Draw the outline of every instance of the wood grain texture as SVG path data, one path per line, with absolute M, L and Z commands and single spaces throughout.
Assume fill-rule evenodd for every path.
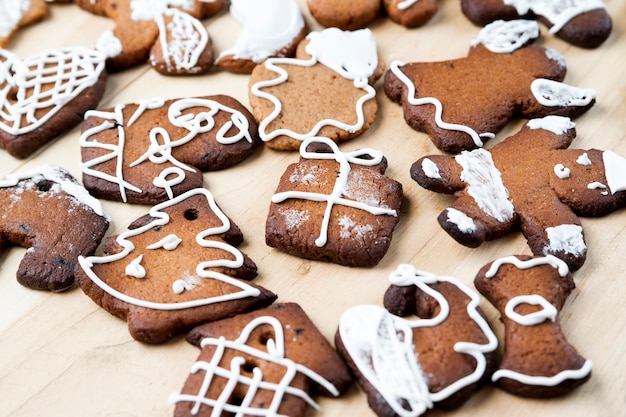
M 0 256 L 0 416 L 22 417 L 44 414 L 51 416 L 171 416 L 174 408 L 167 403 L 169 394 L 180 389 L 199 351 L 179 337 L 159 347 L 140 344 L 131 338 L 124 323 L 99 308 L 78 289 L 58 295 L 21 288 L 14 276 L 24 249 L 14 248 Z M 470 285 L 479 268 L 497 257 L 530 252 L 519 232 L 472 250 L 458 245 L 437 225 L 436 216 L 452 202 L 451 197 L 425 191 L 409 178 L 409 167 L 421 156 L 440 153 L 424 134 L 415 132 L 404 123 L 401 108 L 384 97 L 380 80 L 377 86 L 380 109 L 377 121 L 362 137 L 341 144 L 342 151 L 367 147 L 382 150 L 389 161 L 388 175 L 404 184 L 405 202 L 389 251 L 380 264 L 371 269 L 351 268 L 297 259 L 267 247 L 264 240 L 264 225 L 270 198 L 285 167 L 299 158 L 296 153 L 277 152 L 265 147 L 235 168 L 204 174 L 205 186 L 211 190 L 223 210 L 241 227 L 246 240 L 241 247 L 257 264 L 260 272 L 256 282 L 278 294 L 280 301 L 298 302 L 329 340 L 333 338 L 341 313 L 354 304 L 381 304 L 389 274 L 402 262 L 436 274 L 453 276 Z M 604 217 L 582 220 L 589 249 L 585 265 L 573 275 L 577 286 L 566 302 L 560 321 L 570 342 L 594 364 L 592 379 L 567 397 L 548 400 L 521 399 L 487 386 L 455 412 L 432 411 L 431 416 L 592 416 L 607 417 L 623 415 L 626 405 L 625 315 L 626 311 L 626 209 Z M 626 157 L 626 0 L 606 0 L 614 23 L 612 35 L 599 49 L 583 50 L 552 37 L 543 26 L 539 45 L 554 47 L 566 57 L 568 68 L 565 83 L 597 90 L 597 104 L 577 121 L 577 137 L 571 147 L 610 149 Z M 422 28 L 406 29 L 383 17 L 371 25 L 381 55 L 387 64 L 393 60 L 430 61 L 463 57 L 479 30 L 460 13 L 460 1 L 443 0 L 435 17 Z M 159 95 L 165 98 L 227 93 L 247 105 L 247 76 L 218 72 L 196 77 L 166 78 L 145 65 L 110 76 L 101 108 Z M 111 21 L 87 13 L 70 4 L 51 5 L 49 19 L 20 31 L 8 48 L 21 57 L 49 48 L 73 45 L 92 46 L 101 32 L 112 27 Z M 18 160 L 0 151 L 0 176 L 46 163 L 60 164 L 80 179 L 79 127 L 74 129 L 26 160 Z M 342 399 L 319 399 L 323 411 L 309 411 L 309 416 L 373 416 L 361 391 L 356 386 Z M 235 42 L 239 25 L 226 13 L 205 22 L 218 52 Z M 113 219 L 108 234 L 120 234 L 131 221 L 147 212 L 149 208 L 104 201 L 104 209 Z M 501 332 L 497 312 L 484 301 L 482 305 L 492 325 Z M 511 124 L 488 146 L 518 130 L 520 121 Z M 305 0 L 298 0 L 311 28 L 321 29 L 308 13 Z

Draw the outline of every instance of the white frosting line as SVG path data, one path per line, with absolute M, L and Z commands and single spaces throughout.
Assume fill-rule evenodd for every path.
M 611 151 L 605 151 L 602 153 L 605 170 L 605 174 L 609 188 L 612 194 L 623 191 L 626 191 L 626 159 Z
M 148 249 L 158 249 L 162 248 L 169 251 L 175 250 L 182 241 L 176 234 L 170 234 L 155 243 L 146 247 Z
M 587 359 L 580 369 L 572 370 L 564 370 L 552 376 L 538 376 L 528 375 L 518 372 L 506 369 L 498 369 L 492 376 L 492 381 L 496 381 L 502 378 L 507 378 L 516 380 L 526 385 L 545 386 L 555 386 L 567 380 L 574 379 L 582 379 L 588 376 L 592 368 L 592 362 Z
M 480 31 L 477 38 L 472 41 L 470 45 L 475 46 L 481 42 L 490 52 L 505 54 L 511 53 L 527 44 L 533 39 L 538 38 L 540 33 L 539 26 L 537 22 L 533 20 L 527 20 L 519 19 L 509 21 L 497 20 L 484 26 Z
M 423 158 L 421 166 L 422 170 L 426 176 L 432 179 L 440 179 L 442 178 L 439 171 L 438 166 L 431 160 L 427 158 Z
M 565 167 L 564 165 L 559 163 L 554 166 L 554 172 L 557 176 L 558 178 L 562 179 L 566 179 L 570 177 L 570 169 Z
M 455 224 L 460 231 L 466 234 L 470 234 L 476 232 L 476 225 L 472 219 L 464 213 L 456 209 L 452 208 L 448 208 L 446 211 L 447 215 L 447 221 Z
M 557 135 L 565 134 L 569 130 L 575 128 L 575 123 L 571 121 L 568 117 L 551 115 L 541 118 L 532 119 L 527 122 L 527 126 L 531 129 L 541 129 L 549 131 Z
M 154 19 L 159 29 L 159 41 L 162 48 L 163 58 L 169 71 L 178 70 L 182 70 L 193 72 L 197 70 L 198 62 L 209 41 L 209 36 L 207 31 L 203 24 L 197 19 L 192 16 L 177 9 L 167 9 L 164 13 L 158 16 Z M 172 21 L 166 25 L 165 16 L 170 17 Z
M 143 258 L 143 254 L 141 254 L 133 260 L 127 265 L 125 269 L 125 273 L 130 276 L 136 278 L 145 278 L 146 274 L 146 270 L 141 264 Z
M 550 33 L 556 33 L 573 18 L 586 12 L 596 9 L 606 9 L 605 3 L 600 0 L 504 0 L 504 4 L 515 7 L 519 15 L 524 15 L 532 11 L 534 14 L 545 17 L 552 25 L 550 29 Z
M 522 295 L 511 298 L 507 303 L 505 307 L 505 313 L 508 318 L 523 326 L 533 326 L 541 323 L 547 320 L 554 322 L 558 314 L 557 308 L 540 295 L 536 294 L 530 295 Z M 521 315 L 515 311 L 516 307 L 523 304 L 537 305 L 542 309 L 525 315 Z
M 544 254 L 551 252 L 557 252 L 562 251 L 576 256 L 580 256 L 586 252 L 586 247 L 581 226 L 573 224 L 565 224 L 547 228 L 546 233 L 550 242 L 544 249 Z
M 485 274 L 485 278 L 493 278 L 497 273 L 501 266 L 507 264 L 513 265 L 519 269 L 527 269 L 542 265 L 549 265 L 558 270 L 559 275 L 562 277 L 566 276 L 569 271 L 569 268 L 565 262 L 558 258 L 552 255 L 547 255 L 544 257 L 539 257 L 531 258 L 525 261 L 521 260 L 515 256 L 509 256 L 500 258 L 494 261 L 489 269 Z
M 541 78 L 537 78 L 531 84 L 531 91 L 536 100 L 543 106 L 552 107 L 571 107 L 569 106 L 583 107 L 589 105 L 596 96 L 596 91 L 592 89 L 587 89 L 576 87 L 557 81 Z

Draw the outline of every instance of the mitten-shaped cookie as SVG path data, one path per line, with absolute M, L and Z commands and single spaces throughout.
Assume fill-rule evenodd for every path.
M 256 276 L 257 268 L 253 261 L 236 248 L 243 240 L 243 235 L 236 225 L 220 210 L 209 191 L 199 187 L 151 208 L 149 214 L 134 221 L 126 232 L 106 239 L 102 247 L 103 256 L 79 257 L 80 267 L 76 272 L 80 287 L 95 302 L 113 315 L 127 320 L 130 333 L 137 340 L 149 343 L 164 342 L 176 334 L 202 323 L 227 317 L 269 305 L 277 298 L 272 292 L 248 282 Z
M 158 97 L 142 100 L 137 104 L 118 105 L 111 109 L 93 110 L 86 113 L 79 142 L 81 146 L 83 179 L 86 188 L 98 197 L 132 203 L 156 204 L 194 188 L 202 187 L 202 172 L 224 169 L 236 164 L 251 155 L 259 141 L 257 125 L 252 115 L 240 102 L 229 96 L 217 95 L 166 100 Z
M 187 340 L 202 349 L 197 361 L 193 366 L 181 392 L 172 394 L 169 401 L 176 404 L 174 417 L 193 416 L 223 416 L 227 415 L 304 417 L 307 413 L 308 406 L 319 407 L 313 400 L 312 395 L 338 396 L 346 392 L 352 381 L 347 367 L 336 352 L 299 305 L 292 303 L 284 303 L 197 327 L 189 333 Z
M 467 57 L 438 62 L 417 62 L 405 64 L 397 61 L 392 63 L 384 78 L 384 91 L 391 100 L 402 105 L 405 120 L 413 129 L 427 133 L 437 148 L 447 152 L 458 152 L 483 146 L 484 142 L 495 135 L 514 117 L 536 118 L 548 115 L 559 115 L 573 118 L 587 111 L 595 102 L 595 91 L 571 86 L 563 83 L 566 71 L 563 55 L 552 49 L 527 44 L 539 34 L 537 22 L 516 20 L 508 22 L 498 21 L 482 29 L 478 37 L 472 44 Z
M 383 308 L 373 305 L 359 305 L 351 308 L 342 315 L 335 338 L 338 351 L 344 357 L 367 396 L 370 407 L 379 417 L 418 416 L 434 406 L 447 409 L 459 407 L 490 377 L 496 362 L 497 339 L 479 308 L 480 296 L 455 278 L 438 276 L 417 270 L 410 265 L 401 265 L 390 276 L 391 285 L 385 294 Z
M 200 19 L 217 14 L 226 4 L 225 0 L 214 0 L 210 1 L 192 0 L 183 2 L 172 0 L 157 1 L 147 0 L 75 0 L 80 7 L 92 13 L 110 18 L 115 21 L 114 29 L 103 32 L 96 43 L 96 48 L 107 56 L 107 70 L 118 71 L 147 62 L 159 72 L 172 75 L 207 73 L 213 65 L 213 51 L 210 37 Z
M 483 242 L 499 238 L 519 226 L 533 253 L 538 256 L 552 254 L 565 261 L 571 270 L 580 269 L 586 258 L 587 249 L 579 216 L 600 216 L 626 206 L 626 160 L 612 151 L 566 149 L 575 136 L 575 125 L 570 119 L 558 116 L 548 116 L 541 119 L 534 119 L 525 124 L 520 131 L 488 150 L 480 149 L 465 151 L 456 156 L 434 155 L 421 158 L 411 166 L 411 177 L 423 187 L 439 193 L 454 194 L 455 199 L 450 207 L 441 212 L 438 218 L 439 224 L 457 241 L 469 247 L 477 247 Z
M 501 19 L 509 20 L 519 18 L 536 19 L 546 25 L 551 33 L 567 42 L 580 47 L 593 48 L 600 46 L 609 36 L 612 30 L 612 20 L 609 14 L 605 3 L 601 0 L 461 0 L 461 8 L 466 17 L 476 25 L 483 26 L 493 21 Z
M 16 275 L 19 283 L 30 288 L 44 290 L 61 291 L 76 287 L 75 272 L 78 267 L 78 257 L 82 255 L 92 255 L 102 240 L 109 226 L 109 217 L 103 212 L 99 201 L 94 198 L 63 168 L 56 166 L 42 166 L 33 170 L 8 175 L 6 179 L 0 180 L 0 254 L 8 247 L 14 245 L 27 248 Z
M 474 283 L 479 292 L 487 298 L 499 311 L 504 325 L 504 352 L 498 367 L 492 377 L 492 381 L 501 388 L 516 395 L 531 397 L 551 397 L 565 394 L 590 379 L 592 363 L 581 356 L 567 340 L 559 323 L 558 316 L 567 297 L 575 286 L 571 275 L 566 264 L 552 255 L 546 257 L 512 256 L 499 259 L 483 267 L 476 276 Z

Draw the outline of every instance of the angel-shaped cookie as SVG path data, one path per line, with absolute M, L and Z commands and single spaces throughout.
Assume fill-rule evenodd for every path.
M 467 57 L 438 62 L 419 62 L 404 64 L 394 60 L 384 78 L 384 91 L 391 100 L 402 105 L 405 120 L 413 129 L 427 133 L 437 148 L 447 152 L 457 152 L 483 146 L 484 142 L 495 135 L 514 117 L 536 118 L 548 115 L 559 115 L 573 118 L 587 111 L 595 102 L 595 91 L 571 86 L 563 83 L 566 72 L 565 60 L 561 54 L 552 49 L 527 44 L 539 34 L 538 24 L 533 20 L 496 21 L 481 30 L 479 36 L 472 44 Z
M 371 31 L 367 29 L 351 32 L 331 28 L 311 33 L 298 46 L 295 58 L 270 58 L 253 70 L 249 82 L 249 99 L 253 114 L 259 123 L 259 135 L 270 148 L 282 150 L 297 150 L 303 140 L 316 136 L 324 136 L 336 141 L 354 138 L 368 129 L 375 120 L 377 112 L 376 91 L 372 85 L 383 73 L 383 64 L 379 60 L 375 39 Z
M 626 159 L 611 151 L 567 149 L 575 136 L 575 124 L 569 119 L 558 115 L 528 121 L 518 133 L 506 139 L 489 150 L 479 149 L 463 152 L 455 156 L 434 155 L 421 158 L 411 166 L 411 177 L 426 189 L 441 193 L 454 194 L 455 200 L 450 207 L 442 211 L 438 218 L 440 225 L 457 241 L 469 247 L 477 247 L 483 242 L 499 238 L 519 226 L 534 254 L 540 256 L 551 254 L 565 261 L 571 270 L 576 270 L 582 266 L 586 258 L 587 249 L 579 216 L 601 216 L 626 205 Z
M 175 334 L 205 322 L 219 319 L 269 305 L 277 298 L 273 293 L 247 281 L 256 277 L 257 269 L 253 261 L 236 248 L 243 240 L 243 235 L 236 225 L 220 210 L 209 191 L 203 188 L 197 188 L 151 208 L 149 214 L 136 220 L 126 232 L 106 239 L 102 246 L 103 256 L 79 257 L 80 268 L 76 272 L 80 286 L 86 294 L 102 307 L 114 315 L 127 320 L 130 333 L 137 340 L 149 343 L 165 342 Z
M 409 264 L 399 266 L 389 277 L 391 284 L 384 297 L 384 308 L 373 305 L 358 305 L 347 310 L 341 317 L 335 340 L 338 350 L 354 372 L 360 385 L 367 395 L 370 406 L 379 417 L 419 416 L 435 406 L 447 409 L 459 407 L 488 380 L 495 365 L 498 340 L 481 312 L 479 295 L 457 279 L 419 271 Z

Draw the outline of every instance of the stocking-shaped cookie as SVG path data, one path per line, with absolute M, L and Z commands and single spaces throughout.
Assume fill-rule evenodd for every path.
M 223 318 L 269 305 L 277 298 L 273 293 L 246 281 L 256 277 L 256 264 L 236 248 L 244 240 L 241 232 L 219 208 L 208 190 L 199 187 L 153 207 L 148 214 L 132 223 L 127 232 L 106 239 L 102 247 L 103 255 L 78 258 L 82 269 L 77 269 L 79 284 L 86 294 L 102 307 L 114 315 L 127 320 L 131 335 L 137 340 L 150 343 L 164 342 L 175 334 L 205 322 Z
M 455 278 L 438 276 L 417 270 L 410 265 L 401 265 L 390 277 L 391 285 L 385 294 L 384 303 L 386 309 L 373 305 L 359 305 L 348 310 L 342 315 L 336 335 L 337 349 L 350 366 L 367 396 L 370 407 L 381 417 L 418 416 L 434 406 L 449 409 L 460 406 L 488 379 L 495 365 L 498 341 L 479 308 L 480 296 Z M 415 314 L 418 318 L 401 317 Z
M 438 222 L 458 242 L 470 247 L 476 247 L 485 241 L 497 239 L 519 226 L 534 254 L 539 256 L 552 254 L 565 261 L 571 270 L 579 269 L 585 261 L 587 249 L 579 216 L 601 216 L 626 205 L 626 160 L 612 151 L 566 149 L 575 137 L 574 124 L 566 117 L 548 116 L 542 119 L 532 119 L 517 133 L 488 150 L 480 149 L 465 151 L 456 156 L 433 155 L 421 158 L 411 166 L 411 177 L 423 187 L 436 192 L 454 194 L 456 200 L 438 216 Z
M 461 0 L 461 8 L 466 17 L 475 24 L 482 26 L 499 19 L 509 20 L 521 18 L 534 19 L 546 24 L 552 34 L 574 45 L 590 48 L 598 47 L 608 38 L 612 30 L 612 20 L 609 14 L 605 3 L 601 0 Z
M 6 50 L 0 49 L 0 148 L 6 149 L 8 153 L 17 158 L 26 158 L 45 144 L 79 124 L 87 110 L 96 107 L 104 93 L 107 75 L 104 62 L 105 56 L 96 51 L 80 47 L 68 47 L 48 50 L 23 59 Z
M 483 267 L 476 276 L 474 283 L 479 292 L 487 298 L 500 312 L 505 331 L 504 353 L 497 370 L 492 376 L 492 380 L 496 385 L 509 392 L 522 396 L 533 397 L 550 397 L 564 394 L 586 382 L 591 376 L 592 362 L 584 359 L 566 339 L 558 320 L 558 316 L 567 297 L 575 286 L 571 275 L 566 264 L 553 256 L 545 257 L 512 256 L 499 259 Z
M 437 148 L 449 152 L 457 152 L 483 146 L 484 142 L 495 135 L 514 117 L 536 118 L 551 115 L 575 117 L 587 111 L 595 102 L 595 90 L 578 88 L 562 83 L 566 73 L 565 61 L 562 55 L 552 49 L 527 44 L 539 34 L 537 22 L 516 20 L 510 22 L 498 21 L 482 29 L 478 38 L 473 42 L 467 57 L 439 62 L 392 63 L 384 78 L 384 91 L 391 100 L 402 105 L 406 122 L 414 129 L 427 133 Z
M 270 307 L 197 327 L 189 333 L 188 340 L 202 349 L 197 362 L 193 366 L 181 392 L 172 394 L 169 401 L 176 404 L 175 416 L 224 416 L 229 415 L 303 417 L 308 406 L 319 407 L 311 397 L 312 393 L 333 396 L 344 394 L 352 382 L 348 369 L 337 353 L 304 312 L 296 303 L 275 304 Z
M 93 13 L 111 18 L 115 21 L 115 29 L 103 32 L 96 43 L 96 48 L 107 56 L 107 70 L 112 71 L 119 71 L 147 61 L 158 71 L 165 74 L 196 74 L 208 72 L 213 64 L 213 53 L 211 39 L 200 19 L 217 14 L 225 5 L 225 0 L 192 0 L 188 1 L 166 0 L 159 1 L 147 0 L 77 0 L 76 3 L 82 8 Z
M 112 109 L 87 112 L 81 135 L 83 181 L 86 188 L 99 197 L 133 203 L 155 204 L 194 188 L 202 187 L 202 172 L 227 168 L 250 156 L 259 142 L 256 122 L 248 110 L 236 100 L 227 96 L 220 95 L 169 100 L 158 98 L 142 100 L 137 104 L 119 105 Z
M 109 224 L 109 220 L 102 210 L 101 204 L 86 191 L 65 169 L 55 166 L 43 166 L 33 170 L 8 175 L 6 179 L 0 181 L 0 255 L 7 246 L 16 245 L 28 248 L 19 266 L 17 273 L 17 281 L 29 288 L 56 291 L 61 291 L 75 287 L 75 270 L 78 266 L 78 256 L 93 254 L 107 231 Z
M 249 99 L 253 114 L 259 123 L 259 133 L 262 140 L 271 148 L 282 150 L 297 150 L 303 140 L 316 136 L 324 136 L 336 141 L 354 138 L 368 129 L 375 120 L 377 112 L 376 91 L 372 85 L 382 74 L 383 64 L 379 62 L 376 43 L 372 32 L 368 29 L 352 32 L 342 31 L 336 28 L 331 28 L 318 32 L 312 32 L 299 44 L 295 58 L 269 58 L 253 70 L 249 82 Z

